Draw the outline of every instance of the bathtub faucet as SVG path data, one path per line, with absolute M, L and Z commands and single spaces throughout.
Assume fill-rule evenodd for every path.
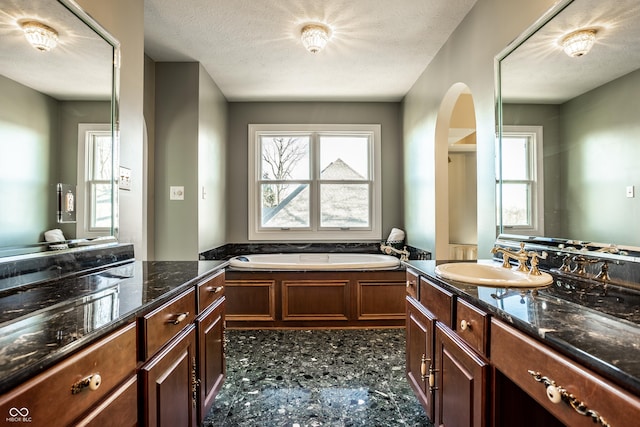
M 404 246 L 402 250 L 394 248 L 393 246 L 387 245 L 381 242 L 380 249 L 384 254 L 390 255 L 393 254 L 400 255 L 400 260 L 403 261 L 407 261 L 409 257 L 410 253 L 409 252 L 406 248 L 406 246 Z

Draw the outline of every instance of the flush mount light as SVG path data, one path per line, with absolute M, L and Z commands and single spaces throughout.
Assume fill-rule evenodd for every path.
M 301 39 L 303 44 L 308 51 L 312 53 L 317 53 L 325 47 L 330 37 L 330 31 L 327 26 L 320 24 L 308 24 L 303 27 L 301 33 Z
M 40 51 L 48 51 L 52 49 L 57 45 L 58 39 L 58 34 L 56 30 L 42 23 L 35 21 L 26 21 L 21 24 L 21 28 L 23 29 L 25 36 L 29 43 L 35 48 Z
M 571 57 L 579 57 L 587 54 L 594 44 L 597 30 L 592 29 L 584 29 L 569 34 L 562 39 L 561 45 L 567 55 Z

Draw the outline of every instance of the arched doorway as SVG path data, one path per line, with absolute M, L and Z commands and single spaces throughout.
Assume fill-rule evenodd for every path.
M 456 83 L 449 90 L 443 99 L 438 114 L 436 125 L 435 158 L 436 186 L 436 259 L 477 259 L 477 172 L 475 107 L 470 89 L 464 83 Z

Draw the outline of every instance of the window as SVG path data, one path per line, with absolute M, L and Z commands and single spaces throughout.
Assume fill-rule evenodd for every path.
M 94 237 L 102 235 L 111 231 L 112 221 L 112 175 L 113 165 L 111 124 L 78 124 L 78 153 L 78 182 L 79 186 L 78 197 L 78 214 L 77 235 L 84 237 Z
M 381 191 L 379 158 L 380 146 L 380 125 L 249 125 L 249 240 L 348 240 L 381 239 Z
M 517 234 L 544 235 L 544 208 L 542 158 L 542 126 L 504 126 L 502 137 L 501 164 L 499 166 L 502 173 L 502 186 L 498 190 L 498 194 L 502 193 L 502 222 L 504 232 Z

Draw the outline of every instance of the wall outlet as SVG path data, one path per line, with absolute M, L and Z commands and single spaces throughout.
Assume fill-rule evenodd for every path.
M 634 186 L 627 186 L 626 189 L 626 197 L 629 198 L 634 198 L 635 196 Z
M 184 186 L 170 186 L 170 200 L 184 200 Z

